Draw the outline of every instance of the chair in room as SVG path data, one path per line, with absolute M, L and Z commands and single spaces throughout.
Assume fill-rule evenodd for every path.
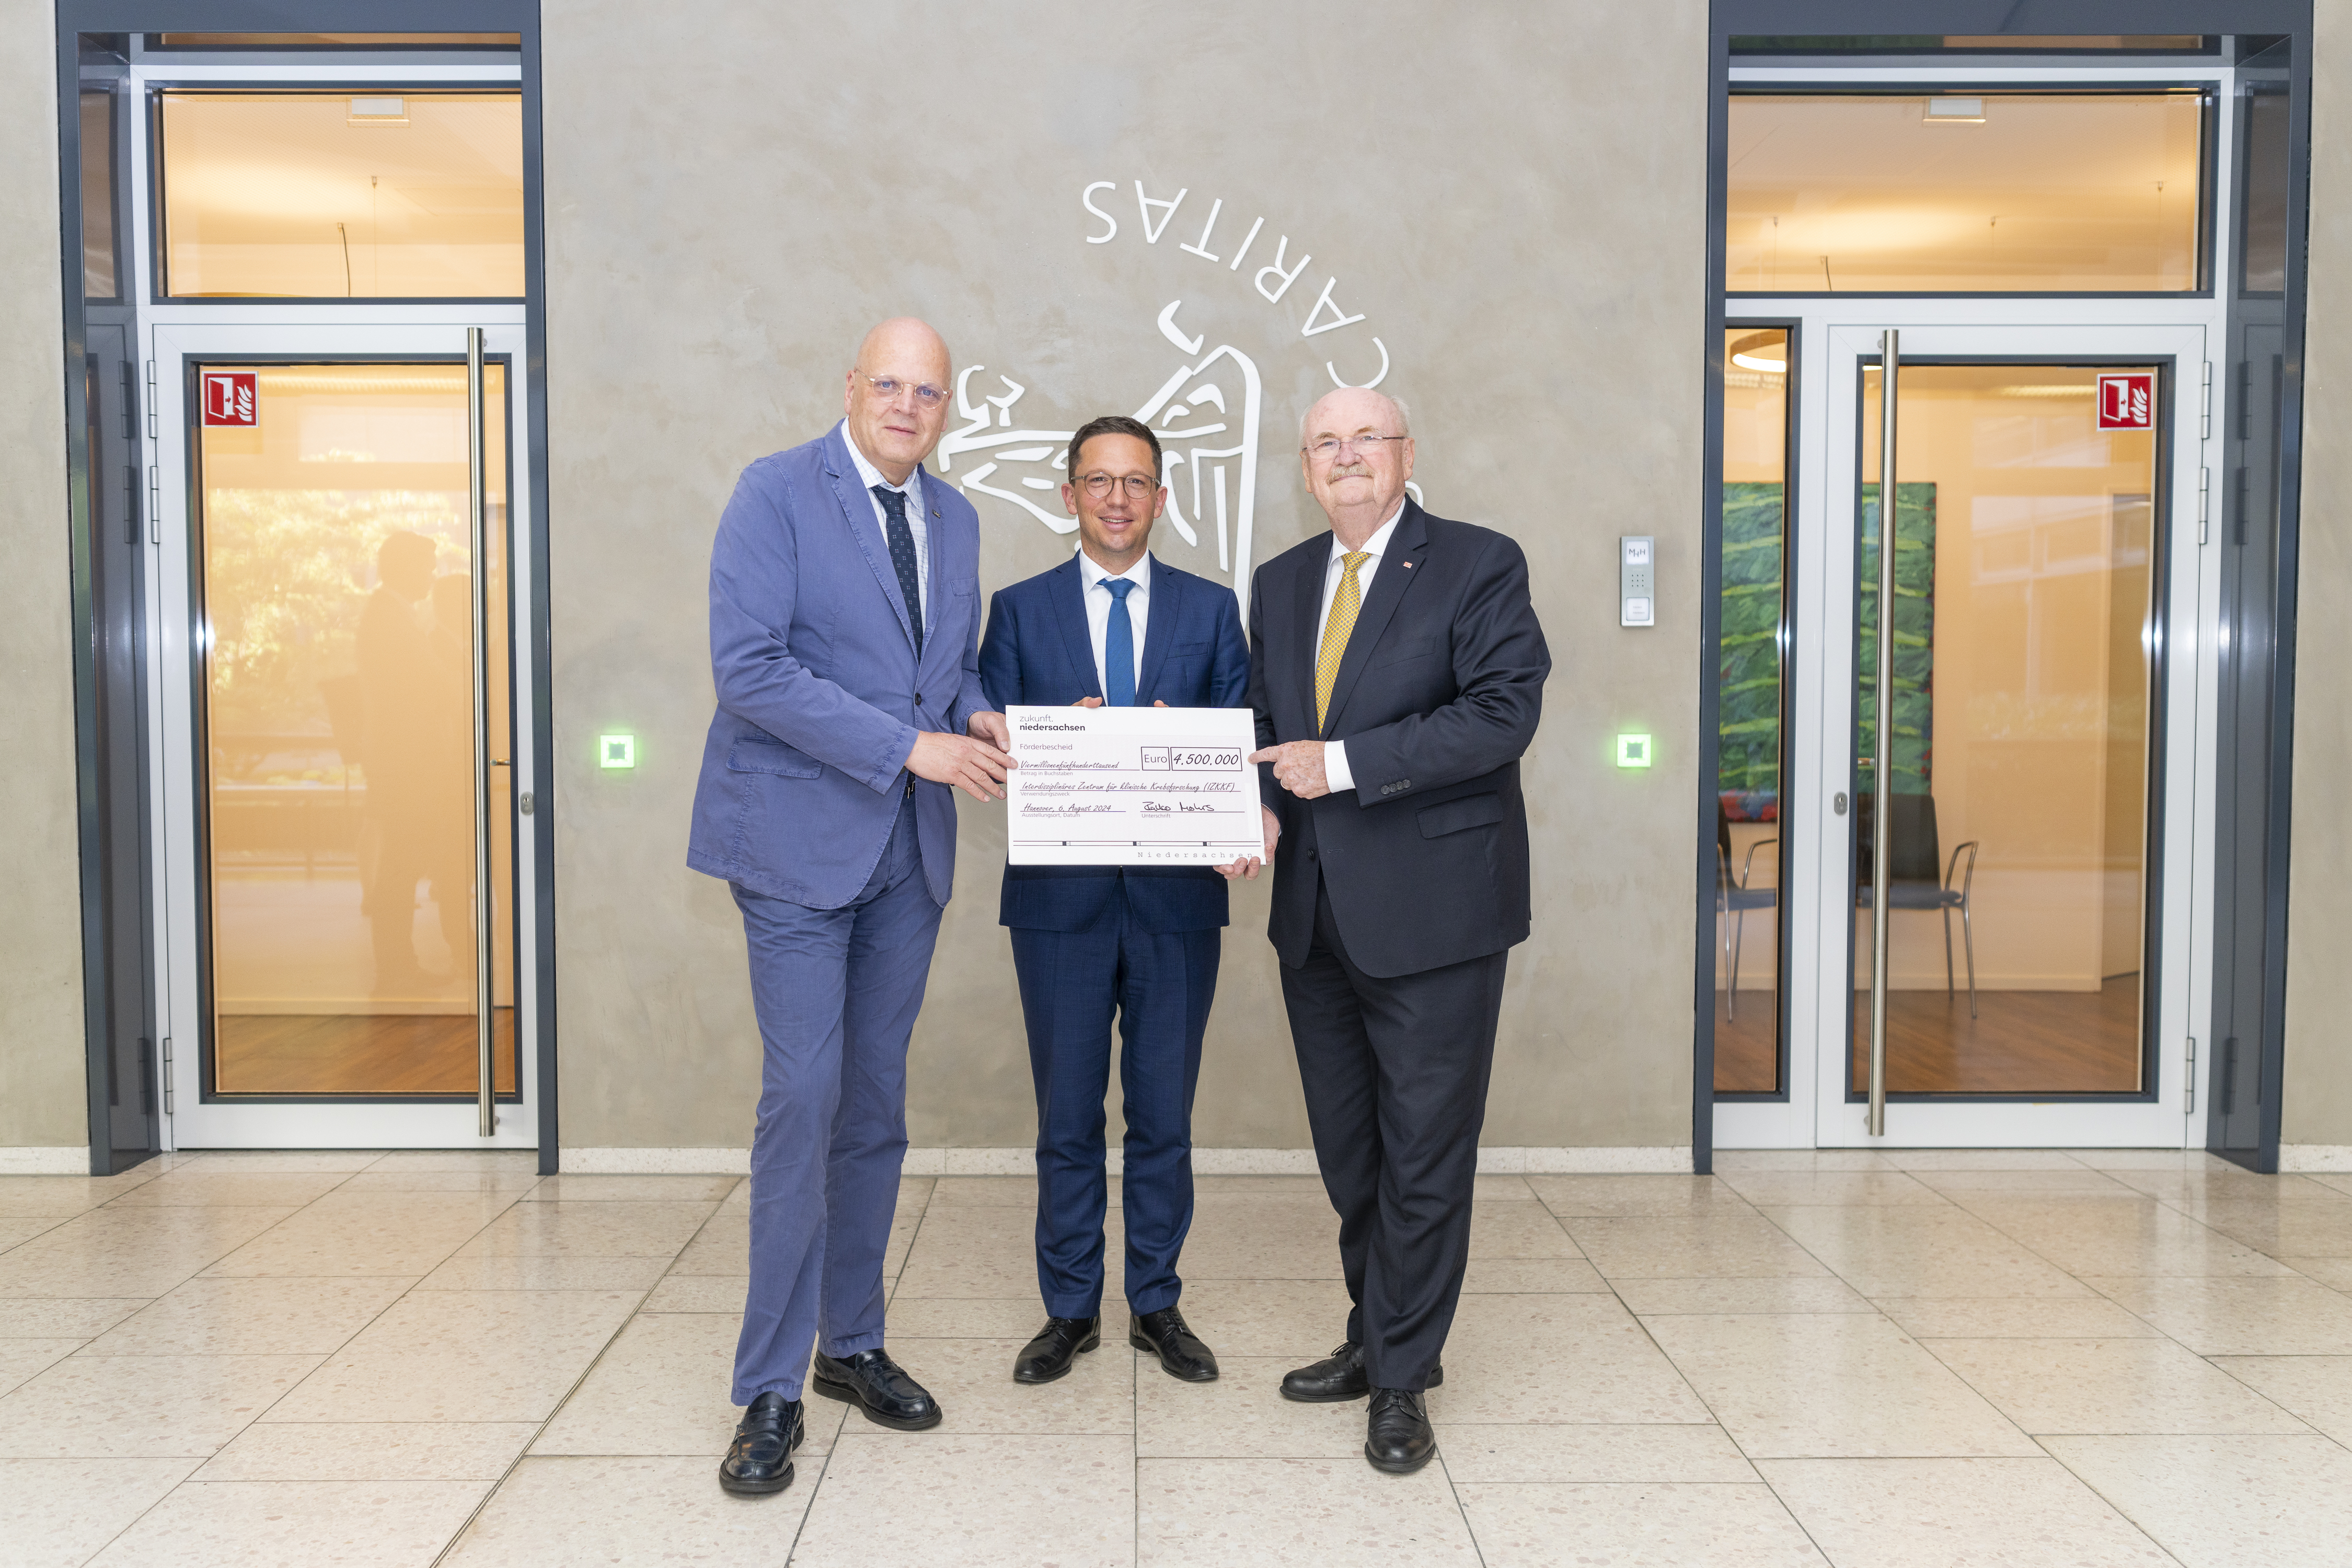
M 1978 1014 L 1971 912 L 1972 879 L 1980 841 L 1972 839 L 1955 846 L 1948 866 L 1941 854 L 1934 797 L 1930 795 L 1896 793 L 1891 795 L 1890 910 L 1939 912 L 1943 918 L 1948 999 L 1955 994 L 1950 919 L 1956 910 L 1960 915 L 1972 1020 Z M 1872 908 L 1874 797 L 1870 792 L 1857 791 L 1856 904 L 1864 910 Z
M 1727 814 L 1718 801 L 1718 908 L 1724 932 L 1725 954 L 1728 968 L 1727 1017 L 1737 1017 L 1737 994 L 1744 933 L 1744 913 L 1776 909 L 1778 900 L 1778 886 L 1759 888 L 1750 886 L 1755 857 L 1759 849 L 1774 846 L 1777 859 L 1778 836 L 1751 842 L 1743 857 L 1736 881 L 1731 874 L 1732 848 Z

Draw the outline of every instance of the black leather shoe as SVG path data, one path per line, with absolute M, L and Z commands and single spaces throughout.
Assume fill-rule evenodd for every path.
M 1435 1437 L 1426 1414 L 1423 1394 L 1412 1391 L 1381 1388 L 1371 1391 L 1365 1453 L 1368 1461 L 1376 1468 L 1391 1474 L 1409 1474 L 1423 1467 L 1435 1453 Z
M 1360 1345 L 1344 1342 L 1327 1358 L 1285 1374 L 1280 1390 L 1285 1398 L 1301 1403 L 1345 1402 L 1367 1396 L 1370 1390 Z M 1442 1363 L 1433 1367 L 1425 1383 L 1428 1387 L 1439 1386 L 1444 1381 Z
M 805 1437 L 801 1401 L 787 1401 L 777 1392 L 759 1394 L 744 1414 L 718 1474 L 723 1489 L 739 1495 L 766 1495 L 783 1490 L 793 1479 L 794 1468 L 788 1456 Z
M 1016 1383 L 1043 1384 L 1056 1380 L 1070 1371 L 1077 1354 L 1095 1351 L 1100 1344 L 1100 1320 L 1098 1316 L 1081 1319 L 1049 1317 L 1044 1328 L 1017 1354 L 1013 1375 Z
M 1217 1380 L 1220 1372 L 1214 1354 L 1191 1330 L 1177 1306 L 1171 1306 L 1130 1319 L 1130 1345 L 1156 1353 L 1164 1371 L 1180 1380 L 1200 1383 Z
M 924 1430 L 938 1426 L 944 1416 L 939 1403 L 878 1346 L 839 1360 L 818 1352 L 812 1362 L 811 1386 L 824 1396 L 859 1405 L 869 1422 L 902 1431 Z

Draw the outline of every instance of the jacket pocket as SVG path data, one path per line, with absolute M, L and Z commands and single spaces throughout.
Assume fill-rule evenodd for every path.
M 1433 656 L 1443 650 L 1444 639 L 1438 637 L 1427 637 L 1403 642 L 1391 648 L 1382 650 L 1380 655 L 1368 668 L 1378 668 Z
M 791 745 L 772 739 L 746 737 L 736 742 L 729 752 L 727 765 L 730 771 L 801 778 L 815 778 L 822 774 L 824 763 Z
M 1500 823 L 1504 815 L 1499 795 L 1486 793 L 1441 803 L 1423 808 L 1417 814 L 1420 829 L 1424 838 L 1434 838 L 1472 827 Z

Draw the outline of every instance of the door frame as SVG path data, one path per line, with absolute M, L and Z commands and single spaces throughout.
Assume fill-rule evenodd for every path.
M 149 595 L 151 747 L 159 763 L 152 808 L 156 862 L 160 1010 L 164 1037 L 189 1044 L 165 1055 L 165 1148 L 533 1148 L 539 1146 L 540 1058 L 523 1044 L 538 1037 L 543 1000 L 537 984 L 544 884 L 523 870 L 547 858 L 540 810 L 512 812 L 512 910 L 493 917 L 511 923 L 519 1100 L 499 1100 L 497 1133 L 479 1138 L 475 1099 L 209 1097 L 204 1088 L 205 921 L 194 725 L 200 664 L 195 647 L 194 540 L 195 484 L 185 367 L 193 362 L 294 358 L 308 363 L 400 360 L 462 363 L 466 327 L 486 328 L 486 355 L 507 362 L 508 544 L 514 800 L 540 794 L 543 647 L 530 634 L 525 607 L 545 602 L 544 583 L 522 522 L 533 514 L 538 476 L 519 460 L 531 420 L 531 391 L 519 373 L 529 345 L 518 306 L 384 306 L 385 321 L 354 321 L 352 308 L 245 307 L 235 322 L 210 312 L 151 327 L 159 542 L 152 548 L 153 590 Z

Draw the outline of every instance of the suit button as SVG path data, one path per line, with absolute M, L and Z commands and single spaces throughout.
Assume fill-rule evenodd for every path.
M 1317 850 L 1310 847 L 1306 852 L 1308 858 L 1312 860 L 1317 858 Z

